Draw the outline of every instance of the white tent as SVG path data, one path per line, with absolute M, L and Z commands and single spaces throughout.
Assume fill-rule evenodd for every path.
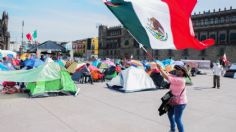
M 129 92 L 140 91 L 152 89 L 157 89 L 153 81 L 149 75 L 142 69 L 136 68 L 131 66 L 131 67 L 125 70 L 121 71 L 121 72 L 118 76 L 114 78 L 109 82 L 107 83 L 109 87 L 115 86 L 119 86 L 123 88 L 119 89 L 120 90 L 125 92 Z
M 1 50 L 0 48 L 0 53 L 2 57 L 6 57 L 8 55 L 13 55 L 11 56 L 16 57 L 17 54 L 15 54 L 17 53 L 9 50 Z

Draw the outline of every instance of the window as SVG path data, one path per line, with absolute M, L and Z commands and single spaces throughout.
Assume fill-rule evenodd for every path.
M 215 34 L 211 34 L 209 38 L 216 39 L 216 35 Z
M 236 22 L 236 16 L 232 16 L 231 21 L 232 22 Z
M 196 26 L 199 26 L 199 21 L 196 21 Z
M 208 19 L 205 19 L 205 25 L 208 25 L 209 24 Z
M 230 22 L 230 17 L 228 16 L 226 16 L 226 18 L 225 22 L 228 23 Z
M 224 17 L 221 17 L 220 20 L 220 22 L 222 25 L 225 21 Z
M 125 46 L 128 46 L 129 45 L 129 41 L 127 39 L 125 42 Z
M 224 48 L 221 48 L 218 53 L 218 56 L 223 56 L 225 52 Z
M 218 18 L 215 18 L 215 24 L 218 24 Z
M 111 55 L 113 55 L 113 51 L 111 49 L 110 54 Z
M 216 34 L 212 34 L 208 37 L 214 39 L 216 44 L 217 44 L 217 41 Z
M 203 41 L 201 40 L 206 40 L 206 35 L 201 35 L 201 36 L 200 40 Z
M 226 41 L 226 35 L 222 33 L 222 34 L 219 35 L 219 40 L 220 44 L 224 44 Z
M 203 26 L 204 24 L 204 20 L 202 18 L 201 23 L 200 25 Z
M 211 18 L 210 20 L 210 24 L 213 25 L 214 23 L 214 18 Z
M 200 56 L 206 56 L 206 50 L 201 50 Z
M 233 44 L 231 43 L 236 43 L 236 32 L 232 33 L 230 35 L 230 43 Z

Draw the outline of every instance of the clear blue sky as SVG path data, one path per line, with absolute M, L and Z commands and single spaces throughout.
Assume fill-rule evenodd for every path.
M 8 12 L 10 20 L 9 21 L 9 30 L 11 34 L 11 41 L 21 41 L 21 24 L 23 19 L 25 23 L 24 34 L 31 32 L 37 29 L 38 31 L 38 40 L 41 42 L 48 40 L 65 41 L 69 41 L 81 39 L 89 37 L 93 37 L 97 36 L 98 32 L 97 25 L 102 24 L 112 26 L 118 25 L 119 24 L 118 20 L 114 17 L 108 9 L 103 5 L 102 0 L 0 0 L 0 12 L 5 10 Z M 231 6 L 236 9 L 236 0 L 199 0 L 194 10 L 194 12 L 217 9 L 226 7 L 227 9 Z

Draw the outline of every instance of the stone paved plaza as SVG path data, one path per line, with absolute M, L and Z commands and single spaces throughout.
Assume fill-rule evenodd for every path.
M 168 132 L 169 128 L 169 123 L 166 115 L 160 117 L 157 112 L 157 109 L 161 102 L 160 99 L 163 94 L 167 92 L 167 90 L 161 90 L 130 93 L 123 93 L 107 89 L 105 83 L 96 83 L 93 85 L 88 84 L 78 85 L 80 92 L 77 97 L 71 96 L 63 96 L 43 98 L 30 98 L 26 95 L 21 94 L 9 95 L 0 95 L 0 132 Z M 186 132 L 236 132 L 236 80 L 228 78 L 221 78 L 222 85 L 221 89 L 212 89 L 212 77 L 209 73 L 208 75 L 200 75 L 193 78 L 194 86 L 187 86 L 188 98 L 189 102 L 184 112 L 183 119 Z

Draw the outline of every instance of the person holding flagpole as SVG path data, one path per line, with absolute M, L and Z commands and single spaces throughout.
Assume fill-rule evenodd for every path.
M 186 106 L 187 102 L 187 98 L 185 84 L 185 77 L 188 77 L 189 79 L 189 76 L 185 67 L 177 65 L 174 66 L 175 70 L 175 75 L 171 75 L 165 72 L 159 64 L 157 62 L 157 68 L 160 70 L 162 77 L 169 81 L 170 85 L 170 89 L 172 94 L 176 97 L 175 99 L 179 101 L 174 101 L 178 103 L 169 104 L 171 104 L 171 108 L 168 111 L 168 116 L 170 123 L 170 131 L 168 132 L 175 132 L 175 129 L 176 125 L 174 124 L 177 124 L 178 131 L 180 132 L 184 132 L 184 126 L 182 122 L 182 118 L 183 112 Z

